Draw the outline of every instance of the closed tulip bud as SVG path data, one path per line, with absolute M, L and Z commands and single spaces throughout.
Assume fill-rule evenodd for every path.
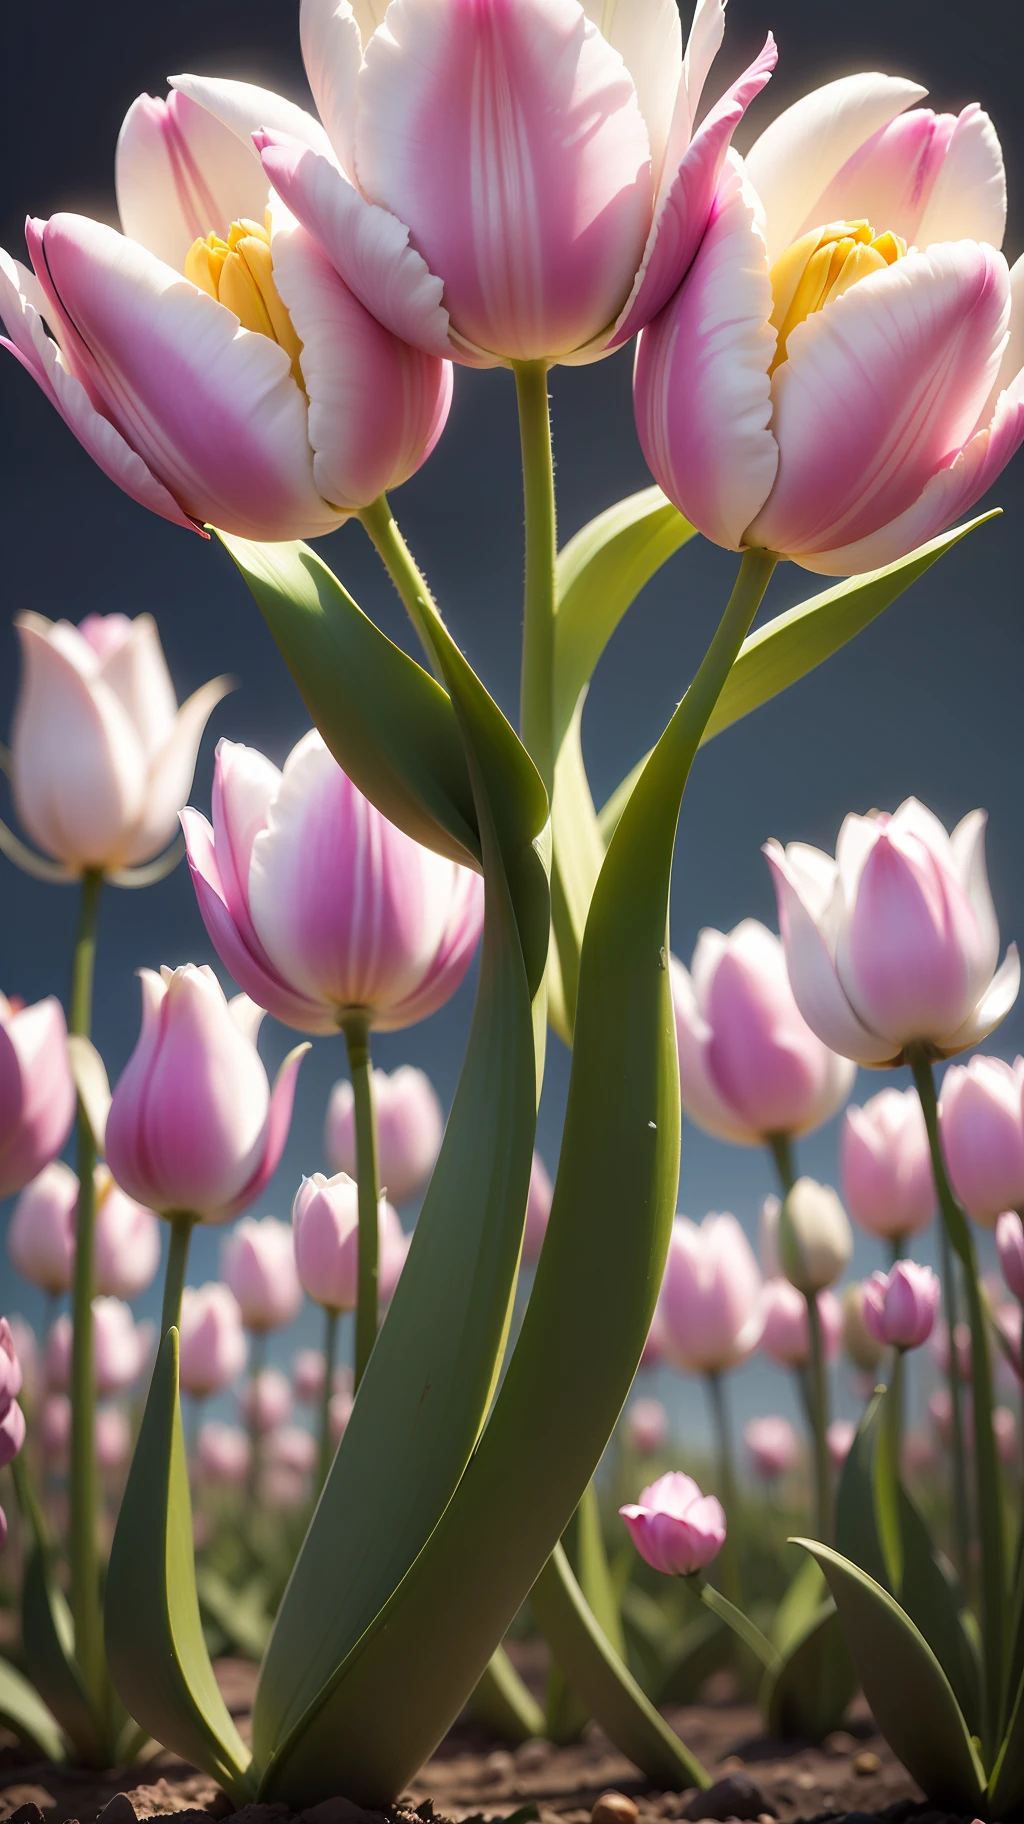
M 296 1353 L 292 1361 L 292 1382 L 296 1399 L 305 1404 L 313 1404 L 322 1398 L 326 1380 L 326 1359 L 322 1351 L 304 1348 Z
M 917 1090 L 911 1087 L 903 1091 L 887 1087 L 862 1106 L 846 1109 L 840 1140 L 841 1181 L 845 1203 L 853 1219 L 868 1233 L 892 1239 L 915 1234 L 927 1227 L 935 1213 L 935 1192 L 927 1130 Z
M 113 1473 L 122 1468 L 127 1461 L 131 1450 L 131 1428 L 126 1414 L 121 1407 L 106 1407 L 98 1409 L 95 1419 L 95 1443 L 97 1462 L 102 1472 Z
M 689 973 L 672 958 L 672 982 L 683 1109 L 697 1125 L 720 1138 L 748 1145 L 762 1144 L 772 1134 L 803 1134 L 821 1125 L 839 1110 L 851 1090 L 856 1069 L 826 1048 L 807 1024 L 793 999 L 781 941 L 756 920 L 746 919 L 727 935 L 709 928 L 700 933 Z
M 147 1334 L 141 1325 L 136 1326 L 129 1308 L 123 1301 L 110 1297 L 97 1297 L 93 1302 L 93 1354 L 97 1391 L 101 1397 L 123 1392 L 133 1385 L 142 1372 L 147 1354 Z M 66 1392 L 70 1388 L 72 1356 L 72 1322 L 68 1313 L 62 1313 L 52 1325 L 46 1344 L 45 1369 L 47 1388 L 55 1392 Z
M 179 1373 L 182 1390 L 198 1398 L 218 1393 L 229 1387 L 246 1366 L 247 1348 L 239 1305 L 231 1290 L 221 1282 L 209 1282 L 197 1288 L 186 1287 L 183 1292 L 180 1323 Z
M 1021 964 L 1012 944 L 998 972 L 999 931 L 988 882 L 984 852 L 985 813 L 974 810 L 949 835 L 936 817 L 915 799 L 908 799 L 894 812 L 847 816 L 839 833 L 835 859 L 807 845 L 770 842 L 763 849 L 772 869 L 790 982 L 801 1013 L 823 1042 L 865 1066 L 889 1066 L 903 1061 L 908 1046 L 924 1046 L 933 1057 L 950 1056 L 980 1042 L 1003 1019 L 1018 997 Z
M 668 1415 L 663 1404 L 656 1399 L 642 1398 L 633 1402 L 627 1407 L 624 1418 L 627 1443 L 638 1455 L 652 1455 L 662 1450 L 667 1442 L 669 1427 Z
M 108 1171 L 100 1167 L 96 1174 L 95 1237 L 95 1282 L 98 1292 L 129 1301 L 133 1300 L 150 1285 L 158 1269 L 160 1257 L 160 1233 L 156 1216 L 126 1195 L 116 1184 Z
M 4 1334 L 4 1327 L 18 1365 L 25 1402 L 30 1408 L 34 1406 L 41 1390 L 41 1374 L 42 1368 L 37 1337 L 30 1325 L 21 1316 L 15 1315 L 10 1320 L 0 1319 L 0 1339 Z M 7 1353 L 6 1345 L 0 1342 L 0 1349 Z
M 142 971 L 143 1021 L 139 1041 L 115 1088 L 106 1129 L 107 1160 L 117 1182 L 128 1195 L 161 1214 L 190 1213 L 205 1222 L 220 1223 L 239 1213 L 262 1192 L 277 1166 L 288 1134 L 297 1072 L 304 1047 L 292 1052 L 281 1066 L 272 1093 L 254 1039 L 262 1015 L 244 995 L 229 1003 L 210 967 L 190 965 L 172 970 Z
M 429 1177 L 438 1156 L 444 1129 L 443 1109 L 425 1072 L 406 1064 L 390 1074 L 375 1068 L 372 1073 L 372 1088 L 376 1121 L 379 1179 L 393 1205 L 401 1205 L 421 1190 Z M 351 1081 L 343 1080 L 333 1085 L 325 1123 L 324 1148 L 333 1172 L 343 1172 L 354 1178 L 357 1174 L 353 1092 Z
M 531 1166 L 522 1255 L 524 1264 L 535 1264 L 539 1258 L 547 1228 L 553 1197 L 553 1186 L 548 1172 L 540 1156 L 534 1151 Z
M 953 1186 L 971 1218 L 991 1229 L 1002 1212 L 1024 1206 L 1024 1058 L 1018 1057 L 1012 1066 L 997 1058 L 976 1055 L 963 1066 L 953 1066 L 945 1073 L 940 1096 L 940 1128 L 944 1154 Z
M 852 1283 L 845 1288 L 842 1299 L 842 1340 L 846 1354 L 853 1366 L 865 1374 L 872 1374 L 883 1360 L 884 1346 L 879 1342 L 865 1321 L 864 1308 L 864 1289 L 861 1283 Z
M 302 1290 L 296 1269 L 292 1230 L 290 1225 L 270 1216 L 260 1219 L 244 1217 L 225 1239 L 221 1248 L 221 1272 L 225 1282 L 237 1300 L 246 1330 L 261 1334 L 288 1324 L 297 1316 L 302 1300 Z
M 18 817 L 39 848 L 77 875 L 90 868 L 112 871 L 149 861 L 172 842 L 190 789 L 201 739 L 209 714 L 230 687 L 224 677 L 207 684 L 179 709 L 152 616 L 90 615 L 77 628 L 67 621 L 52 623 L 33 611 L 15 617 L 22 648 L 23 678 L 15 713 L 12 747 L 12 788 Z
M 336 1446 L 346 1430 L 354 1405 L 354 1394 L 349 1390 L 343 1389 L 333 1394 L 329 1403 L 329 1425 L 331 1438 Z
M 806 1298 L 786 1279 L 778 1278 L 765 1283 L 762 1298 L 762 1329 L 760 1347 L 763 1354 L 780 1365 L 803 1368 L 810 1361 L 810 1338 Z M 842 1337 L 842 1314 L 838 1299 L 828 1290 L 816 1295 L 825 1359 L 830 1362 L 838 1355 Z
M 26 1434 L 26 1424 L 23 1411 L 17 1400 L 12 1400 L 0 1420 L 0 1469 L 10 1463 L 23 1447 Z
M 839 1278 L 852 1257 L 853 1239 L 849 1221 L 835 1190 L 803 1176 L 794 1185 L 783 1202 L 779 1222 L 779 1256 L 784 1274 L 797 1289 L 808 1294 L 826 1289 Z
M 75 1217 L 79 1185 L 75 1172 L 62 1161 L 54 1160 L 20 1192 L 8 1226 L 7 1245 L 12 1264 L 21 1275 L 54 1297 L 69 1291 L 73 1279 L 75 1252 Z
M 251 1457 L 251 1445 L 246 1433 L 239 1428 L 216 1420 L 209 1420 L 200 1428 L 197 1441 L 197 1465 L 202 1475 L 209 1481 L 236 1486 L 244 1482 L 248 1473 Z
M 261 1435 L 271 1433 L 289 1422 L 292 1410 L 291 1388 L 285 1376 L 277 1368 L 267 1367 L 249 1380 L 242 1393 L 242 1410 L 247 1422 Z
M 382 1313 L 389 1307 L 408 1256 L 413 1236 L 404 1232 L 396 1210 L 386 1199 L 382 1198 L 380 1210 L 380 1231 L 378 1261 L 378 1303 Z
M 23 1389 L 23 1372 L 10 1323 L 6 1317 L 0 1317 L 0 1417 L 6 1412 Z
M 482 928 L 484 890 L 479 876 L 417 843 L 391 823 L 361 794 L 330 754 L 317 730 L 311 730 L 290 753 L 282 773 L 255 750 L 222 741 L 217 748 L 211 825 L 192 809 L 182 815 L 190 868 L 206 930 L 225 967 L 244 990 L 283 1023 L 309 1033 L 335 1033 L 348 1011 L 357 1011 L 376 1030 L 398 1030 L 428 1016 L 448 1000 L 466 974 Z
M 880 1343 L 902 1350 L 919 1347 L 931 1336 L 940 1297 L 939 1281 L 931 1269 L 910 1260 L 896 1262 L 888 1273 L 875 1272 L 863 1285 L 863 1314 L 866 1325 Z
M 799 1460 L 800 1448 L 796 1433 L 791 1423 L 779 1414 L 752 1419 L 744 1426 L 743 1435 L 755 1472 L 762 1480 L 772 1482 L 791 1471 Z
M 26 1007 L 0 994 L 0 1200 L 22 1190 L 60 1151 L 70 1131 L 75 1112 L 76 1094 L 68 1063 L 65 1015 L 55 996 Z
M 317 1460 L 317 1445 L 310 1432 L 301 1426 L 287 1424 L 273 1433 L 267 1440 L 266 1456 L 270 1464 L 302 1476 L 310 1474 Z
M 719 1553 L 726 1540 L 726 1515 L 716 1497 L 704 1496 L 693 1479 L 679 1472 L 669 1472 L 642 1490 L 639 1502 L 621 1507 L 619 1511 L 625 1522 L 637 1551 L 651 1567 L 667 1575 L 691 1575 L 705 1568 Z
M 659 1332 L 666 1354 L 677 1366 L 692 1372 L 713 1373 L 739 1365 L 756 1349 L 761 1334 L 761 1277 L 751 1246 L 734 1215 L 710 1214 L 699 1225 L 684 1217 L 675 1217 L 658 1305 Z
M 66 1463 L 70 1445 L 71 1425 L 71 1409 L 69 1397 L 64 1393 L 50 1393 L 44 1401 L 40 1417 L 40 1436 L 44 1456 L 51 1465 L 59 1467 Z
M 331 1310 L 354 1310 L 357 1302 L 358 1262 L 358 1191 L 355 1182 L 343 1171 L 329 1179 L 319 1172 L 303 1180 L 293 1202 L 292 1221 L 295 1259 L 302 1287 L 316 1302 Z M 404 1262 L 407 1244 L 396 1212 L 382 1195 L 379 1207 L 378 1259 L 378 1289 L 390 1298 Z
M 1024 1224 L 1018 1214 L 1014 1211 L 1002 1213 L 996 1222 L 996 1242 L 1002 1274 L 1008 1289 L 1018 1301 L 1024 1302 Z
M 837 1470 L 843 1466 L 848 1456 L 856 1435 L 856 1426 L 852 1421 L 845 1419 L 835 1419 L 828 1425 L 826 1433 L 826 1444 L 833 1467 Z

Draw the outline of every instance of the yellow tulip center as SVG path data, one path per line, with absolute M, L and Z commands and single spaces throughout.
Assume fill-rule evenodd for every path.
M 231 224 L 226 241 L 213 232 L 193 243 L 185 259 L 184 276 L 236 314 L 243 328 L 262 334 L 280 345 L 290 357 L 293 375 L 300 387 L 304 386 L 299 360 L 302 346 L 274 281 L 269 228 L 244 218 Z
M 790 245 L 775 263 L 770 273 L 774 304 L 771 321 L 779 336 L 771 372 L 786 359 L 788 338 L 795 326 L 822 308 L 831 299 L 841 295 L 866 276 L 893 264 L 905 255 L 908 248 L 902 238 L 889 231 L 876 236 L 868 221 L 835 222 L 815 229 Z

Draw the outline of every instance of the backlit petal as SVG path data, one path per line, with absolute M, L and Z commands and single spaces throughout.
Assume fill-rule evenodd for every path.
M 362 57 L 359 26 L 349 0 L 302 0 L 300 11 L 300 39 L 305 70 L 320 117 L 342 167 L 351 176 L 354 171 L 354 143 L 357 83 Z
M 810 211 L 798 228 L 798 236 L 828 222 L 865 219 L 880 233 L 890 230 L 910 244 L 918 243 L 918 228 L 942 167 L 956 124 L 956 117 L 948 114 L 938 115 L 927 109 L 914 109 L 896 117 L 857 148 L 821 196 L 815 198 Z
M 781 846 L 772 840 L 763 850 L 772 869 L 790 984 L 803 1017 L 822 1041 L 840 1055 L 866 1065 L 881 1065 L 893 1062 L 899 1051 L 892 1042 L 869 1030 L 857 1016 L 843 989 L 818 923 L 805 905 L 797 879 Z
M 915 236 L 919 248 L 968 237 L 1000 249 L 1005 231 L 1007 204 L 1005 167 L 999 139 L 990 117 L 974 103 L 961 112 Z
M 240 81 L 183 74 L 167 78 L 169 86 L 194 101 L 232 132 L 247 148 L 251 145 L 253 134 L 263 129 L 299 142 L 333 159 L 331 143 L 324 126 L 304 109 L 271 91 Z
M 1007 1016 L 1015 1004 L 1020 990 L 1021 968 L 1017 945 L 1011 943 L 1003 963 L 973 1012 L 957 1032 L 944 1038 L 940 1048 L 940 1056 L 950 1057 L 983 1041 Z
M 172 841 L 177 831 L 179 815 L 190 792 L 200 745 L 209 715 L 231 688 L 230 679 L 222 677 L 210 681 L 193 694 L 180 708 L 163 745 L 151 763 L 146 789 L 143 816 L 133 835 L 126 858 L 128 866 L 143 862 L 157 854 Z
M 174 92 L 165 100 L 143 95 L 134 100 L 121 127 L 115 158 L 115 184 L 122 231 L 180 272 L 192 242 L 212 231 L 225 239 L 232 221 L 244 217 L 261 221 L 270 189 L 253 148 L 185 94 Z
M 683 51 L 681 27 L 677 0 L 583 0 L 586 15 L 622 57 L 636 88 L 639 105 L 648 129 L 655 181 L 659 177 L 683 69 Z M 698 11 L 722 7 L 722 0 L 700 0 Z

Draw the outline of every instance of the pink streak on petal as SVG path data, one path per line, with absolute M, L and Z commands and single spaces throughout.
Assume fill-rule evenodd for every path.
M 291 1123 L 298 1072 L 309 1045 L 304 1043 L 294 1048 L 283 1061 L 274 1082 L 264 1136 L 264 1150 L 257 1169 L 236 1197 L 223 1211 L 224 1218 L 236 1215 L 258 1198 L 273 1176 L 281 1159 Z
M 670 957 L 670 966 L 682 1105 L 684 1111 L 695 1124 L 716 1137 L 744 1145 L 759 1144 L 760 1136 L 755 1137 L 723 1098 L 711 1071 L 709 1061 L 711 1029 L 699 1010 L 690 974 L 675 957 Z
M 879 833 L 864 863 L 836 967 L 846 991 L 865 1022 L 901 1041 L 937 1037 L 955 1029 L 967 1015 L 969 994 L 965 957 L 977 932 L 972 912 L 956 882 L 945 876 L 921 841 L 885 829 Z
M 991 118 L 974 103 L 961 111 L 916 236 L 919 247 L 966 238 L 988 243 L 996 249 L 1002 246 L 1007 210 L 1006 174 L 1000 142 Z
M 918 242 L 918 230 L 958 121 L 950 114 L 937 115 L 930 109 L 914 109 L 896 118 L 877 131 L 858 148 L 813 205 L 813 220 L 809 217 L 799 226 L 798 235 L 827 222 L 866 219 L 879 234 L 889 229 L 912 245 Z
M 459 873 L 452 895 L 450 912 L 442 940 L 426 974 L 413 993 L 407 996 L 375 1021 L 376 1030 L 399 1030 L 429 1016 L 448 1000 L 463 980 L 475 953 L 483 926 L 484 904 L 484 883 L 481 877 L 464 868 Z
M 212 231 L 225 238 L 232 221 L 245 217 L 262 221 L 270 188 L 252 148 L 187 95 L 174 91 L 164 100 L 141 94 L 128 110 L 119 135 L 115 159 L 115 184 L 122 231 L 180 272 L 192 242 Z
M 889 1063 L 898 1055 L 898 1048 L 889 1040 L 871 1031 L 857 1016 L 843 988 L 818 923 L 801 894 L 800 886 L 781 846 L 772 840 L 763 849 L 772 871 L 789 979 L 797 1004 L 805 1020 L 823 1042 L 838 1053 L 865 1065 Z

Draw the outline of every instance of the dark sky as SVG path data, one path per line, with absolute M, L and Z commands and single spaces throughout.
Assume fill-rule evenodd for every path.
M 1013 555 L 1024 506 L 1024 462 L 1019 458 L 991 493 L 1005 514 L 953 553 L 850 649 L 706 750 L 695 769 L 680 830 L 673 915 L 673 945 L 687 961 L 701 924 L 729 927 L 748 913 L 773 922 L 774 903 L 759 845 L 771 834 L 831 845 L 844 813 L 919 795 L 950 824 L 979 803 L 990 810 L 990 871 L 1005 939 L 1024 936 L 1024 845 L 1021 840 L 1021 563 Z M 222 551 L 145 513 L 95 469 L 24 372 L 0 359 L 0 418 L 5 456 L 0 521 L 4 581 L 0 633 L 0 737 L 9 729 L 18 668 L 11 618 L 22 607 L 77 621 L 90 611 L 155 612 L 180 698 L 220 671 L 236 674 L 241 688 L 213 714 L 192 800 L 207 809 L 215 737 L 249 741 L 280 761 L 306 726 L 303 709 L 250 597 Z M 292 0 L 184 0 L 158 8 L 113 0 L 88 8 L 57 0 L 52 6 L 11 8 L 0 70 L 0 231 L 7 250 L 23 258 L 22 218 L 69 207 L 113 218 L 112 153 L 122 114 L 138 91 L 161 94 L 166 73 L 186 69 L 251 78 L 304 99 Z M 775 30 L 781 62 L 739 146 L 807 87 L 861 68 L 918 78 L 943 110 L 979 99 L 992 113 L 1006 149 L 1011 204 L 1006 250 L 1012 262 L 1024 240 L 1024 143 L 1018 74 L 1024 33 L 1016 0 L 970 10 L 946 0 L 731 0 L 725 46 L 708 88 L 713 97 Z M 514 712 L 521 619 L 521 512 L 513 387 L 508 374 L 456 372 L 455 407 L 438 451 L 393 503 L 461 644 L 505 709 Z M 659 733 L 697 662 L 730 586 L 736 559 L 697 540 L 662 571 L 616 636 L 591 691 L 584 741 L 598 804 Z M 592 368 L 555 371 L 552 384 L 562 538 L 617 498 L 649 483 L 630 412 L 630 350 Z M 185 869 L 146 893 L 109 892 L 102 912 L 95 1034 L 114 1078 L 135 1042 L 138 1014 L 137 966 L 212 959 Z M 65 988 L 75 893 L 28 880 L 1 860 L 0 987 L 31 999 Z M 679 1208 L 694 1216 L 725 1206 L 750 1222 L 769 1179 L 765 1160 L 686 1131 Z M 300 1172 L 321 1168 L 320 1128 L 330 1082 L 342 1071 L 342 1042 L 319 1040 L 305 1065 L 289 1151 L 262 1209 L 286 1216 Z M 383 1065 L 411 1060 L 427 1067 L 447 1105 L 454 1088 L 471 1005 L 468 985 L 439 1017 L 377 1044 Z M 404 641 L 404 620 L 359 526 L 352 523 L 319 547 L 366 610 Z M 567 1063 L 554 1044 L 541 1119 L 541 1147 L 553 1165 Z M 787 564 L 772 581 L 768 614 L 814 592 L 815 581 Z M 743 1409 L 768 1410 L 782 1395 L 776 1376 L 750 1369 L 743 1378 Z M 823 1178 L 834 1171 L 834 1127 L 805 1146 L 804 1163 Z M 1024 1041 L 1024 1013 L 1014 1013 L 991 1047 L 1010 1056 Z M 0 1306 L 35 1310 L 2 1259 Z M 218 1236 L 200 1236 L 192 1278 L 214 1271 Z M 262 1049 L 272 1066 L 292 1041 L 268 1020 Z M 881 1085 L 861 1075 L 858 1100 Z

